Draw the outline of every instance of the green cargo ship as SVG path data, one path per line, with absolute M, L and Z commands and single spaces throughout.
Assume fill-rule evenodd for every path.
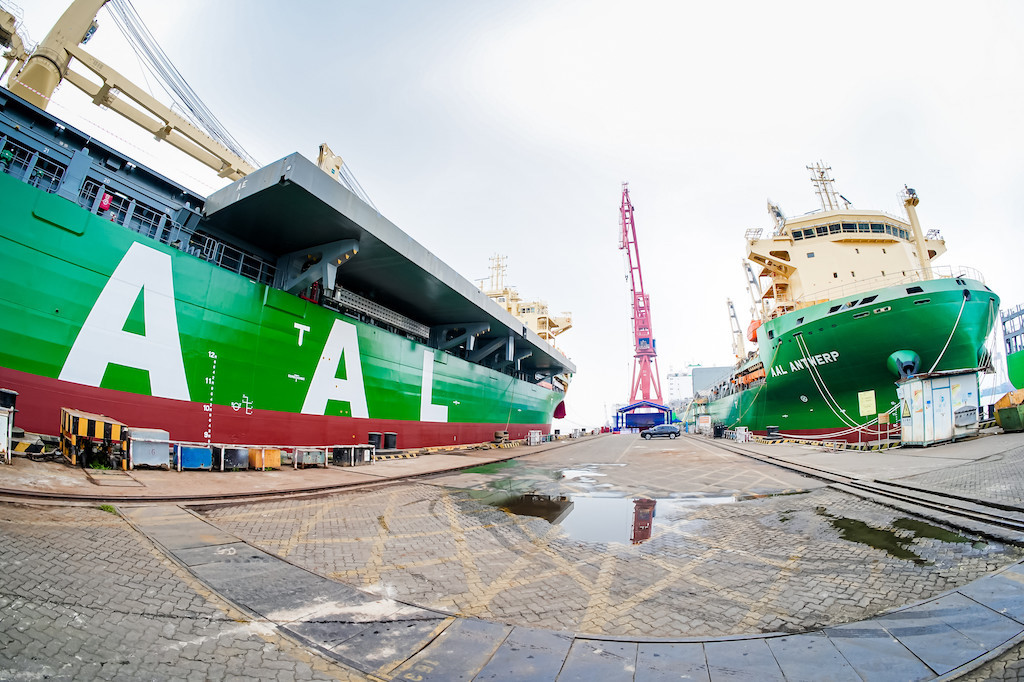
M 903 196 L 907 219 L 877 211 L 857 210 L 835 191 L 829 168 L 820 164 L 808 167 L 823 209 L 788 220 L 776 206 L 768 204 L 776 225 L 767 237 L 759 229 L 747 232 L 748 281 L 754 303 L 754 319 L 746 336 L 757 348 L 747 353 L 737 324 L 733 332 L 738 361 L 734 371 L 697 397 L 689 413 L 691 422 L 703 413 L 730 429 L 745 427 L 754 433 L 794 437 L 855 441 L 899 436 L 900 417 L 895 382 L 910 375 L 958 370 L 986 370 L 992 361 L 985 342 L 999 317 L 999 297 L 986 286 L 980 274 L 968 268 L 932 265 L 946 248 L 938 231 L 922 232 L 916 215 L 917 193 L 906 187 Z
M 129 425 L 165 429 L 173 440 L 256 445 L 328 445 L 372 442 L 377 434 L 394 434 L 381 442 L 402 448 L 492 441 L 498 431 L 522 439 L 531 429 L 549 433 L 553 418 L 565 416 L 564 396 L 575 367 L 555 347 L 434 256 L 328 173 L 334 169 L 294 154 L 254 171 L 195 148 L 193 138 L 176 144 L 236 181 L 205 199 L 44 111 L 43 85 L 25 86 L 33 61 L 27 63 L 11 90 L 0 90 L 0 306 L 0 387 L 17 392 L 16 425 L 32 432 L 56 434 L 62 406 L 104 414 Z M 103 0 L 91 0 L 71 7 L 61 21 L 81 26 L 49 35 L 82 35 Z M 168 139 L 188 126 L 166 112 L 162 133 Z M 66 59 L 84 57 L 76 45 L 62 45 Z M 128 84 L 117 84 L 120 98 L 132 94 Z M 48 78 L 53 64 L 36 70 Z
M 1024 303 L 1011 309 L 1003 311 L 1001 316 L 1009 381 L 1014 388 L 1019 390 L 1024 388 Z

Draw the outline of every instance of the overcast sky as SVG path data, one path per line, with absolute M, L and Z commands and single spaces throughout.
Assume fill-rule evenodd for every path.
M 1020 260 L 1024 137 L 1024 5 L 1016 2 L 614 2 L 610 0 L 335 1 L 275 3 L 264 0 L 133 0 L 136 9 L 178 69 L 249 153 L 265 164 L 297 150 L 313 160 L 322 141 L 343 157 L 381 213 L 471 281 L 487 276 L 490 255 L 508 255 L 508 279 L 526 299 L 545 299 L 553 312 L 572 311 L 575 326 L 558 343 L 579 368 L 567 398 L 568 427 L 602 425 L 613 404 L 627 401 L 633 360 L 629 287 L 618 241 L 621 182 L 629 181 L 662 376 L 693 363 L 720 365 L 733 361 L 725 299 L 732 297 L 744 328 L 749 320 L 749 300 L 741 267 L 746 229 L 772 226 L 764 205 L 770 196 L 790 217 L 819 208 L 805 166 L 821 159 L 831 165 L 838 190 L 860 208 L 903 214 L 898 195 L 905 183 L 919 191 L 922 226 L 941 230 L 949 250 L 938 263 L 976 267 L 1008 307 L 1024 302 Z M 157 148 L 65 84 L 49 109 L 204 194 L 220 186 L 213 174 L 179 165 L 176 154 Z M 127 75 L 139 72 L 113 22 L 102 10 L 99 32 L 85 48 Z M 23 4 L 24 24 L 38 42 L 66 5 L 60 0 L 32 0 Z

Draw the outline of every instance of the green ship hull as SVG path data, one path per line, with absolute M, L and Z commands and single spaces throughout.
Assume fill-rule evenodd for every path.
M 892 286 L 811 306 L 771 319 L 758 330 L 758 356 L 741 365 L 736 374 L 713 388 L 706 404 L 695 404 L 695 414 L 705 413 L 728 428 L 745 427 L 759 434 L 777 430 L 781 436 L 851 440 L 891 436 L 900 423 L 896 391 L 901 362 L 905 363 L 904 372 L 916 373 L 978 368 L 984 361 L 985 341 L 998 318 L 999 298 L 980 281 L 964 278 L 945 278 L 915 282 L 912 286 Z M 741 377 L 745 369 L 762 362 L 765 377 L 744 385 Z
M 1024 352 L 1018 352 L 1007 355 L 1007 361 L 1008 377 L 1010 382 L 1015 389 L 1019 389 L 1024 388 Z
M 71 202 L 0 172 L 0 202 L 5 208 L 0 230 L 0 385 L 19 392 L 17 424 L 31 432 L 56 433 L 61 406 L 105 414 L 130 425 L 165 428 L 175 440 L 252 444 L 311 445 L 365 443 L 370 433 L 395 432 L 399 448 L 490 441 L 496 430 L 507 430 L 513 439 L 537 428 L 547 433 L 564 392 L 548 385 L 528 382 L 365 323 L 219 267 L 90 213 Z

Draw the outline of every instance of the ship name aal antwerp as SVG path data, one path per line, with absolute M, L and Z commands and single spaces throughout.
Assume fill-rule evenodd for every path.
M 128 424 L 167 430 L 173 440 L 282 445 L 367 443 L 370 433 L 395 432 L 400 448 L 491 441 L 498 430 L 520 439 L 531 430 L 550 431 L 552 419 L 564 416 L 564 395 L 576 367 L 553 345 L 552 320 L 532 314 L 526 323 L 434 256 L 374 209 L 343 163 L 324 144 L 316 164 L 295 153 L 257 170 L 229 135 L 214 139 L 83 50 L 104 0 L 77 0 L 32 54 L 25 50 L 12 15 L 0 12 L 0 41 L 8 45 L 9 86 L 0 92 L 0 281 L 0 386 L 18 392 L 16 424 L 30 432 L 56 433 L 63 406 L 99 413 Z M 63 80 L 235 182 L 207 197 L 200 196 L 46 112 L 52 92 Z M 126 0 L 111 0 L 114 18 L 140 21 Z
M 777 206 L 768 202 L 775 229 L 765 238 L 760 229 L 747 231 L 745 267 L 753 305 L 753 320 L 744 336 L 732 310 L 734 345 L 738 365 L 714 385 L 696 396 L 687 418 L 696 424 L 702 416 L 729 429 L 744 427 L 755 433 L 777 432 L 779 436 L 856 441 L 898 435 L 900 422 L 909 417 L 897 394 L 897 383 L 915 376 L 952 375 L 990 369 L 992 359 L 985 342 L 998 318 L 999 297 L 986 286 L 981 275 L 970 268 L 933 265 L 933 261 L 945 252 L 945 243 L 936 229 L 923 233 L 915 211 L 920 199 L 912 188 L 902 192 L 905 219 L 878 211 L 856 209 L 836 191 L 829 167 L 820 163 L 807 167 L 822 205 L 821 210 L 788 220 Z M 977 398 L 977 378 L 972 386 L 957 383 L 954 390 Z M 751 352 L 745 351 L 744 337 L 757 345 Z

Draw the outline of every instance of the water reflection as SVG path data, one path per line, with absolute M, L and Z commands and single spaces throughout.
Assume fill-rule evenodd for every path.
M 547 495 L 535 493 L 517 494 L 511 491 L 472 491 L 473 498 L 517 515 L 537 517 L 560 526 L 571 539 L 584 542 L 615 543 L 638 545 L 651 539 L 655 530 L 656 509 L 671 517 L 670 512 L 680 508 L 691 508 L 702 505 L 736 501 L 733 497 L 702 497 L 657 499 L 590 496 Z
M 634 510 L 633 514 L 632 535 L 631 540 L 633 545 L 640 544 L 651 537 L 656 504 L 656 500 L 639 498 L 633 500 Z

